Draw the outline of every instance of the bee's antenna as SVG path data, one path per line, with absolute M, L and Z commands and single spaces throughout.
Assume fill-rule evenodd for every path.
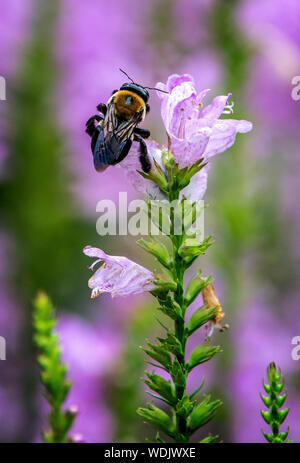
M 120 68 L 119 69 L 120 71 L 127 76 L 129 80 L 133 83 L 134 83 L 133 79 L 123 70 Z
M 146 89 L 155 90 L 168 94 L 170 93 L 168 91 L 164 91 L 164 90 L 154 87 L 155 88 L 151 87 L 143 87 Z
M 169 94 L 169 92 L 162 90 L 158 88 L 152 87 L 142 87 L 145 89 L 155 90 L 165 93 Z M 131 77 L 123 70 L 120 67 L 119 69 L 123 74 L 127 76 L 129 80 L 133 83 L 135 83 Z

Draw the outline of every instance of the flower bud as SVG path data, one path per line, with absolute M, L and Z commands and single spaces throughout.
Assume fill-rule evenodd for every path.
M 165 151 L 163 151 L 162 156 L 162 162 L 165 168 L 168 169 L 172 167 L 173 167 L 175 162 L 174 157 L 171 151 L 169 150 Z

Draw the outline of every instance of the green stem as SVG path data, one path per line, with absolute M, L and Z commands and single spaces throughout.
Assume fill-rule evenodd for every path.
M 175 334 L 181 345 L 182 350 L 182 354 L 176 356 L 179 363 L 183 371 L 185 372 L 185 366 L 186 362 L 185 355 L 185 346 L 186 342 L 185 335 L 185 318 L 184 295 L 184 290 L 183 283 L 185 270 L 182 259 L 179 254 L 178 251 L 182 243 L 182 235 L 177 236 L 173 234 L 175 226 L 174 211 L 171 207 L 170 217 L 171 221 L 171 233 L 170 237 L 172 241 L 174 261 L 173 274 L 177 284 L 177 289 L 174 295 L 174 298 L 181 308 L 182 312 L 182 318 L 177 319 L 174 324 Z M 176 428 L 177 442 L 188 442 L 189 438 L 187 434 L 187 426 L 186 419 L 176 413 Z M 175 385 L 176 404 L 182 399 L 186 390 L 186 380 L 183 386 Z M 174 198 L 171 191 L 169 194 L 169 200 L 175 199 L 178 200 L 179 194 Z
M 148 348 L 143 350 L 151 359 L 150 365 L 159 366 L 169 373 L 172 380 L 167 380 L 155 373 L 147 373 L 144 381 L 151 390 L 150 395 L 170 405 L 173 410 L 172 418 L 163 410 L 152 403 L 147 404 L 147 408 L 139 407 L 137 413 L 152 425 L 179 443 L 189 442 L 189 437 L 201 427 L 211 420 L 221 403 L 218 399 L 211 402 L 208 395 L 199 403 L 194 399 L 196 394 L 200 391 L 202 385 L 189 397 L 186 391 L 186 385 L 189 372 L 199 365 L 211 359 L 219 350 L 218 346 L 199 345 L 193 351 L 187 361 L 185 350 L 187 338 L 194 332 L 215 318 L 215 307 L 209 307 L 204 310 L 203 305 L 198 309 L 186 325 L 185 320 L 185 310 L 209 283 L 209 278 L 203 278 L 199 270 L 188 285 L 185 293 L 184 288 L 184 274 L 196 257 L 202 255 L 209 245 L 207 239 L 200 243 L 190 244 L 185 231 L 185 221 L 186 204 L 179 199 L 180 191 L 184 188 L 191 177 L 204 166 L 199 164 L 200 160 L 189 168 L 180 169 L 174 162 L 170 153 L 165 153 L 164 163 L 167 173 L 165 180 L 161 180 L 164 174 L 157 166 L 157 172 L 153 178 L 158 180 L 158 185 L 163 184 L 163 192 L 167 194 L 170 205 L 169 212 L 169 217 L 171 228 L 169 237 L 173 247 L 170 249 L 152 237 L 151 241 L 140 240 L 140 245 L 158 259 L 165 269 L 162 274 L 157 273 L 156 278 L 157 289 L 151 292 L 158 300 L 160 310 L 174 321 L 174 326 L 173 330 L 163 325 L 167 332 L 166 338 L 156 337 L 157 343 L 153 344 L 148 341 Z M 179 234 L 177 224 L 180 219 L 182 223 L 182 229 Z M 156 440 L 162 442 L 158 434 Z M 211 442 L 213 438 L 205 441 Z

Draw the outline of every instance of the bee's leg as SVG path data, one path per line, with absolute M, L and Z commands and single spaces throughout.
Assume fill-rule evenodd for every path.
M 134 129 L 134 133 L 141 136 L 142 138 L 146 139 L 150 137 L 150 131 L 146 129 L 142 129 L 142 128 L 137 127 Z
M 140 146 L 140 150 L 139 159 L 141 164 L 142 170 L 146 173 L 148 173 L 151 169 L 151 163 L 148 154 L 147 146 L 145 142 L 141 136 L 137 134 L 134 134 L 134 136 L 133 140 L 139 142 Z
M 107 106 L 103 103 L 99 103 L 97 106 L 97 110 L 105 116 L 107 111 Z
M 91 147 L 93 154 L 94 152 L 94 150 L 98 139 L 99 133 L 101 129 L 98 125 L 97 127 L 94 128 L 94 131 L 91 137 Z
M 146 107 L 146 113 L 149 113 L 150 109 L 150 106 L 147 102 Z
M 102 117 L 98 115 L 95 115 L 90 118 L 89 119 L 86 123 L 86 133 L 92 137 L 95 129 L 95 120 L 99 122 L 100 120 L 104 120 L 103 119 Z

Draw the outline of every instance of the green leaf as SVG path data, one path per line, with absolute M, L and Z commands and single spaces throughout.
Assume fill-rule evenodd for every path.
M 204 344 L 197 346 L 192 352 L 188 361 L 187 366 L 188 371 L 190 371 L 197 366 L 208 361 L 209 360 L 217 353 L 221 352 L 221 350 L 220 346 L 211 346 L 207 344 Z
M 152 404 L 148 404 L 146 409 L 141 407 L 137 409 L 137 413 L 142 417 L 150 424 L 156 428 L 164 432 L 171 437 L 174 437 L 175 428 L 171 421 L 170 417 L 162 410 Z

